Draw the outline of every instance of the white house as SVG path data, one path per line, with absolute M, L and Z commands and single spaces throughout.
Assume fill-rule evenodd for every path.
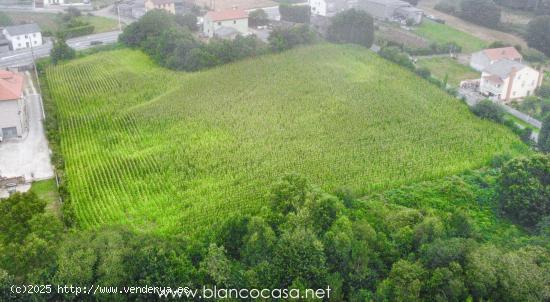
M 317 15 L 330 17 L 340 12 L 352 7 L 352 3 L 347 0 L 308 0 L 308 4 L 311 8 L 311 12 L 313 15 Z
M 26 111 L 23 94 L 23 85 L 24 79 L 22 75 L 17 73 L 1 70 L 0 71 L 0 141 L 7 139 L 21 137 L 23 134 L 26 122 Z
M 470 61 L 470 66 L 474 69 L 480 72 L 484 70 L 492 64 L 500 60 L 504 60 L 505 59 L 515 61 L 521 63 L 523 59 L 522 55 L 518 52 L 516 48 L 512 47 L 503 47 L 505 48 L 500 48 L 486 49 L 472 54 Z
M 16 50 L 39 46 L 43 44 L 42 35 L 39 26 L 35 23 L 30 23 L 32 24 L 27 24 L 11 26 L 8 26 L 3 29 L 3 34 L 8 41 L 10 41 L 11 47 L 12 50 Z
M 238 9 L 229 9 L 231 10 L 217 11 L 211 11 L 207 13 L 204 17 L 203 27 L 203 31 L 204 35 L 211 38 L 216 34 L 216 32 L 222 28 L 232 28 L 238 31 L 242 35 L 248 35 L 248 14 L 246 11 Z M 223 29 L 223 31 L 227 31 L 227 29 Z
M 505 59 L 493 63 L 482 72 L 480 83 L 480 91 L 483 95 L 496 98 L 498 100 L 507 102 L 513 99 L 523 98 L 534 94 L 535 90 L 542 84 L 543 74 L 536 70 L 526 65 L 516 61 Z
M 404 1 L 398 0 L 357 0 L 357 8 L 362 10 L 366 12 L 375 18 L 382 20 L 390 20 L 396 17 L 401 17 L 405 19 L 413 22 L 413 24 L 421 24 L 423 16 L 423 11 L 413 6 L 409 3 Z

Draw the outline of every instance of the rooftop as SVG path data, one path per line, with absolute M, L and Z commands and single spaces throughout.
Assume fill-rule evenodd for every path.
M 0 70 L 0 101 L 11 100 L 15 100 L 21 98 L 23 93 L 23 76 L 18 73 L 11 72 L 2 70 Z
M 147 0 L 150 1 L 155 5 L 157 5 L 172 4 L 176 1 L 172 0 Z
M 513 70 L 518 71 L 524 68 L 525 68 L 529 67 L 525 65 L 516 61 L 505 59 L 506 60 L 501 60 L 496 62 L 492 64 L 483 71 L 492 75 L 496 75 L 502 79 L 506 79 L 512 71 Z
M 29 23 L 31 24 L 26 24 L 10 26 L 6 26 L 4 29 L 12 36 L 16 35 L 20 35 L 41 32 L 40 27 L 35 23 Z
M 248 18 L 248 14 L 246 11 L 239 9 L 229 9 L 231 10 L 217 11 L 211 11 L 206 14 L 205 17 L 213 21 L 221 21 L 228 20 L 243 19 Z
M 492 61 L 496 61 L 506 59 L 513 60 L 522 59 L 522 55 L 518 52 L 516 48 L 512 47 L 506 47 L 502 48 L 498 48 L 488 49 L 483 50 L 483 53 Z

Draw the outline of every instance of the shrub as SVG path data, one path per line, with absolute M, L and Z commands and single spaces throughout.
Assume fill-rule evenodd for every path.
M 503 123 L 504 121 L 504 111 L 501 106 L 495 103 L 490 100 L 483 100 L 478 103 L 471 108 L 472 112 L 483 119 L 487 119 L 492 120 L 496 122 Z
M 268 38 L 269 43 L 270 47 L 273 51 L 278 52 L 290 49 L 297 46 L 301 44 L 312 44 L 315 40 L 315 34 L 311 31 L 307 25 L 301 25 L 288 29 L 276 29 L 271 32 Z
M 536 92 L 538 96 L 542 97 L 543 98 L 550 98 L 550 85 L 546 84 L 545 84 L 538 88 Z
M 408 55 L 401 51 L 399 48 L 395 47 L 385 47 L 381 49 L 379 53 L 382 57 L 394 62 L 411 70 L 414 70 L 415 68 L 414 64 L 411 61 Z
M 431 76 L 431 73 L 429 69 L 425 67 L 419 67 L 421 68 L 417 68 L 415 72 L 420 76 L 423 78 L 427 79 L 428 78 Z

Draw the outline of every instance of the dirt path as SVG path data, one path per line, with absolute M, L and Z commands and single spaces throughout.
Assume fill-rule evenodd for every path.
M 438 11 L 433 8 L 438 2 L 440 0 L 421 0 L 418 5 L 418 7 L 424 10 L 426 14 L 429 14 L 445 20 L 447 24 L 459 30 L 466 32 L 483 40 L 490 41 L 500 41 L 507 42 L 513 45 L 520 45 L 525 48 L 527 48 L 526 42 L 521 38 L 517 36 L 496 30 L 491 29 L 470 23 L 459 18 Z

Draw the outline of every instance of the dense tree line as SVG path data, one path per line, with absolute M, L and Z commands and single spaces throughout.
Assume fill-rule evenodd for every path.
M 326 288 L 327 284 L 331 287 L 330 301 L 462 301 L 470 299 L 500 301 L 545 300 L 550 298 L 550 256 L 547 239 L 530 245 L 525 243 L 508 246 L 501 241 L 488 239 L 490 233 L 498 234 L 502 231 L 486 231 L 461 205 L 475 205 L 498 189 L 497 200 L 510 199 L 502 208 L 518 203 L 526 204 L 522 197 L 536 202 L 535 194 L 546 194 L 544 188 L 532 191 L 533 181 L 529 178 L 517 183 L 518 171 L 528 171 L 535 181 L 543 182 L 549 175 L 548 158 L 535 157 L 511 161 L 504 166 L 497 185 L 487 181 L 494 175 L 460 178 L 390 191 L 378 197 L 357 200 L 349 190 L 341 189 L 331 195 L 310 184 L 302 175 L 290 174 L 274 184 L 267 205 L 255 216 L 234 216 L 211 234 L 191 238 L 178 235 L 168 237 L 137 233 L 125 228 L 109 227 L 98 230 L 64 230 L 60 220 L 45 210 L 45 203 L 32 194 L 16 194 L 0 204 L 0 283 L 4 300 L 24 300 L 30 297 L 11 295 L 7 287 L 11 284 L 20 283 L 127 286 L 155 285 L 198 288 L 202 285 L 235 288 Z M 93 298 L 102 301 L 130 301 L 146 297 L 133 294 L 119 296 L 99 295 Z M 82 296 L 53 294 L 34 296 L 35 300 L 83 300 Z M 512 240 L 505 232 L 503 242 Z M 514 182 L 520 185 L 512 188 L 506 185 Z M 405 207 L 404 203 L 418 208 Z
M 270 50 L 281 51 L 303 44 L 311 43 L 315 40 L 315 36 L 308 26 L 299 26 L 286 29 L 276 29 L 270 35 L 269 39 L 270 43 L 269 47 L 253 35 L 244 37 L 239 35 L 234 40 L 212 39 L 207 43 L 202 42 L 194 37 L 190 30 L 196 22 L 196 19 L 190 17 L 186 18 L 176 17 L 161 10 L 153 10 L 126 28 L 119 38 L 122 43 L 128 46 L 141 49 L 153 58 L 159 65 L 176 70 L 195 71 L 263 54 Z
M 310 6 L 306 5 L 293 5 L 284 3 L 279 5 L 279 12 L 281 16 L 281 20 L 297 23 L 309 23 L 311 15 L 311 10 Z
M 527 32 L 526 39 L 529 46 L 543 52 L 546 56 L 550 56 L 550 35 L 548 34 L 550 31 L 550 16 L 541 16 L 536 18 L 535 18 L 529 22 Z
M 370 48 L 374 41 L 374 19 L 369 15 L 366 12 L 352 9 L 339 13 L 331 19 L 331 23 L 328 29 L 327 34 L 328 40 L 337 43 L 352 43 L 364 46 Z
M 500 25 L 501 13 L 501 8 L 492 0 L 462 0 L 456 1 L 442 0 L 434 7 L 437 9 L 446 13 L 454 15 L 473 23 L 492 28 L 496 28 Z

